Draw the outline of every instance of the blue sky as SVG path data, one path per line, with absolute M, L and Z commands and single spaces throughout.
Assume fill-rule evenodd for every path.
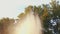
M 17 18 L 18 14 L 19 14 L 24 11 L 25 7 L 29 6 L 30 5 L 36 5 L 37 6 L 43 4 L 47 4 L 51 1 L 49 0 L 0 0 L 0 18 L 5 17 L 13 18 Z

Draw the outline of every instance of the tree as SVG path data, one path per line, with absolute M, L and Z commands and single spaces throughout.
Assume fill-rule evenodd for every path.
M 29 5 L 26 9 L 25 7 L 25 14 L 31 13 L 29 12 L 33 10 L 33 6 Z
M 29 6 L 26 8 L 25 9 L 25 13 L 21 13 L 19 16 L 19 18 L 24 17 L 29 13 L 31 12 L 29 11 L 33 11 L 36 15 L 37 13 L 43 22 L 43 27 L 48 31 L 44 33 L 50 33 L 51 34 L 53 32 L 49 31 L 48 27 L 49 29 L 49 25 L 51 25 L 50 22 L 51 19 L 55 19 L 56 21 L 57 18 L 60 19 L 60 7 L 59 2 L 55 0 L 51 0 L 50 4 L 44 4 L 41 6 L 42 5 L 38 6 Z
M 14 19 L 11 19 L 7 17 L 8 18 L 4 18 L 0 19 L 0 30 L 1 34 L 8 34 L 8 28 L 11 24 L 12 23 L 13 25 L 14 21 Z M 12 21 L 13 21 L 13 22 L 12 22 Z
M 18 18 L 23 18 L 25 14 L 23 13 L 22 13 L 18 15 Z

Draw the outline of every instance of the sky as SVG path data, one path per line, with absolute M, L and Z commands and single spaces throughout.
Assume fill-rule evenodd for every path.
M 0 18 L 6 17 L 13 18 L 17 18 L 18 15 L 22 12 L 23 12 L 26 7 L 30 5 L 36 5 L 37 6 L 43 4 L 47 4 L 51 1 L 49 0 L 0 0 Z

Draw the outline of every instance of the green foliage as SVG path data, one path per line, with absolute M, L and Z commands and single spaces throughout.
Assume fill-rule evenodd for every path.
M 18 18 L 22 18 L 24 15 L 24 13 L 22 13 L 18 15 Z
M 33 10 L 33 6 L 29 5 L 31 6 L 29 6 L 26 8 L 25 9 L 25 14 L 26 14 Z

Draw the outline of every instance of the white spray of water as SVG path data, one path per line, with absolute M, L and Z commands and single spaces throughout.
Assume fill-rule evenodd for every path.
M 22 20 L 24 21 L 19 21 L 19 24 L 18 22 L 14 28 L 14 32 L 13 30 L 9 32 L 11 33 L 9 34 L 42 34 L 42 30 L 41 32 L 42 29 L 40 20 L 37 14 L 35 15 L 31 12 L 28 14 L 27 15 L 25 19 Z M 13 31 L 13 32 L 12 33 L 12 31 Z

